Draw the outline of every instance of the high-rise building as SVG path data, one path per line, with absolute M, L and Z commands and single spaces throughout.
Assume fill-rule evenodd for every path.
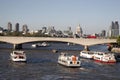
M 56 35 L 56 31 L 54 27 L 55 26 L 50 26 L 49 28 L 48 26 L 47 33 L 48 34 L 51 36 L 55 36 Z
M 106 31 L 104 30 L 102 30 L 101 37 L 106 37 Z
M 63 32 L 64 36 L 67 37 L 73 37 L 73 33 L 70 26 L 69 28 L 68 26 L 68 29 L 64 31 Z
M 118 21 L 115 21 L 114 28 L 114 34 L 116 37 L 119 36 L 119 26 Z
M 0 28 L 0 34 L 2 34 L 4 29 L 1 27 Z
M 71 27 L 68 27 L 68 30 L 71 31 Z
M 119 36 L 119 26 L 118 21 L 113 22 L 112 20 L 112 22 L 109 29 L 108 34 L 109 37 L 115 37 Z
M 11 32 L 12 30 L 12 23 L 10 22 L 8 22 L 8 31 Z
M 25 23 L 22 28 L 22 32 L 25 33 L 29 32 L 28 31 L 28 27 Z
M 42 33 L 46 33 L 47 32 L 47 28 L 46 27 L 42 27 Z
M 83 33 L 83 31 L 80 25 L 80 23 L 76 29 L 76 34 L 80 37 L 82 37 Z
M 16 23 L 15 27 L 15 31 L 18 32 L 19 32 L 19 23 Z
M 49 28 L 48 26 L 47 32 L 50 33 L 55 33 L 56 31 L 54 27 L 55 26 L 50 26 Z
M 70 36 L 74 35 L 73 34 L 72 29 L 71 31 L 71 27 L 68 27 L 68 31 Z

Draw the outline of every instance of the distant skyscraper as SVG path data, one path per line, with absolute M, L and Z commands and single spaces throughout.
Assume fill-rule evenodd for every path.
M 104 30 L 102 30 L 101 36 L 104 37 L 106 36 L 106 31 Z
M 80 28 L 80 23 L 76 29 L 76 34 L 80 37 L 82 37 L 83 33 L 83 31 L 81 27 Z
M 114 28 L 114 34 L 116 37 L 119 36 L 119 26 L 118 21 L 115 21 Z
M 19 23 L 16 23 L 15 27 L 15 31 L 18 32 L 19 32 Z
M 54 27 L 55 26 L 50 26 L 49 28 L 48 26 L 47 32 L 50 33 L 55 33 L 56 31 Z
M 70 34 L 72 37 L 73 33 L 71 29 L 71 27 L 68 27 L 69 36 Z
M 48 26 L 47 32 L 49 35 L 54 36 L 56 35 L 56 31 L 54 27 L 55 26 L 50 26 L 49 28 Z
M 1 27 L 0 28 L 0 34 L 2 34 L 4 29 Z
M 25 23 L 25 25 L 23 25 L 22 30 L 23 33 L 27 33 L 28 31 L 28 27 Z
M 115 37 L 119 36 L 119 26 L 118 21 L 116 21 L 114 22 L 116 23 L 112 22 L 108 32 L 108 36 L 111 37 Z
M 11 32 L 12 30 L 12 23 L 10 22 L 8 22 L 8 31 Z
M 71 31 L 71 27 L 68 27 L 68 30 Z
M 42 27 L 42 33 L 46 33 L 47 32 L 47 28 L 46 27 Z

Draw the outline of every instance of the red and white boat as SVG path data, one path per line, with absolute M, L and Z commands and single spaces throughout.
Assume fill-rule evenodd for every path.
M 95 61 L 108 63 L 116 63 L 116 60 L 114 54 L 112 53 L 99 52 L 95 52 L 94 54 L 94 58 L 93 58 Z

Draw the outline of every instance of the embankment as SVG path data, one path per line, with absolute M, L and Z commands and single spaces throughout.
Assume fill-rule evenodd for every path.
M 120 48 L 112 48 L 111 52 L 112 51 L 113 52 L 120 53 Z

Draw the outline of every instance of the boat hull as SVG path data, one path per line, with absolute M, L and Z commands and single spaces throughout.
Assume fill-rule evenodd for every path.
M 24 59 L 17 59 L 11 58 L 12 61 L 17 62 L 26 62 L 28 60 Z
M 94 59 L 94 61 L 104 63 L 115 63 L 117 62 L 113 60 L 107 61 L 98 60 Z
M 12 61 L 17 62 L 26 62 L 27 60 L 25 53 L 22 51 L 12 51 L 14 52 L 10 54 L 10 57 Z
M 59 61 L 58 62 L 59 64 L 64 66 L 74 68 L 82 66 L 80 65 L 80 61 L 75 62 L 75 64 L 70 64 Z M 74 63 L 73 61 L 72 63 Z M 77 65 L 77 63 L 78 63 L 78 64 Z
M 17 62 L 26 62 L 26 59 L 17 59 L 11 58 L 12 61 Z

